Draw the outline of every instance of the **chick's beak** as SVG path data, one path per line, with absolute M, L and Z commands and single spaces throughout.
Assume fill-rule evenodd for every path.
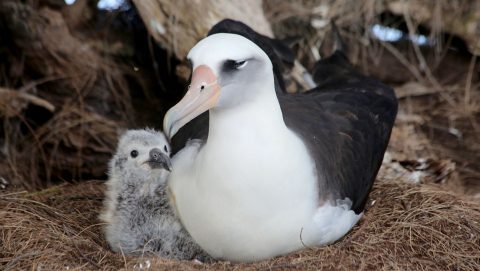
M 168 171 L 172 171 L 172 167 L 170 157 L 166 154 L 161 152 L 161 150 L 157 148 L 153 148 L 149 153 L 149 159 L 146 163 L 153 169 L 157 169 L 162 168 Z
M 180 102 L 179 102 L 169 110 L 165 116 L 163 126 L 166 136 L 170 139 L 175 135 L 178 130 L 194 118 L 213 107 L 217 104 L 220 94 L 221 88 L 217 82 L 217 78 L 213 72 L 212 69 L 205 65 L 200 65 L 193 71 L 191 83 L 187 92 Z

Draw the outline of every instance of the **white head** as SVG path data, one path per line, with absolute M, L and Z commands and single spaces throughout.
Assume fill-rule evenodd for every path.
M 193 72 L 189 89 L 182 100 L 168 111 L 164 120 L 164 130 L 167 136 L 171 138 L 181 127 L 200 114 L 210 109 L 229 108 L 235 107 L 255 100 L 263 91 L 274 91 L 273 87 L 274 81 L 272 64 L 266 53 L 252 41 L 240 35 L 234 34 L 220 33 L 209 36 L 198 43 L 191 49 L 187 57 L 191 61 Z M 265 85 L 272 86 L 272 89 L 264 88 Z

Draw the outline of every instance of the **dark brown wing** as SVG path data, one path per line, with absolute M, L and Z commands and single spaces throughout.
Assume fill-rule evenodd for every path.
M 340 199 L 349 198 L 352 202 L 352 209 L 359 214 L 363 209 L 367 198 L 382 162 L 397 112 L 397 101 L 392 89 L 373 78 L 364 76 L 356 72 L 340 51 L 330 57 L 317 63 L 315 77 L 319 86 L 303 94 L 277 94 L 287 126 L 302 137 L 315 161 L 320 181 L 320 193 L 331 199 Z

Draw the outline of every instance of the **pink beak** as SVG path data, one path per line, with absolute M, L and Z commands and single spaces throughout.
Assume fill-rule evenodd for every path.
M 200 65 L 193 71 L 191 83 L 187 92 L 180 102 L 179 102 L 169 110 L 165 116 L 163 124 L 164 132 L 170 140 L 177 132 L 180 128 L 199 115 L 213 107 L 217 104 L 220 94 L 221 89 L 213 72 L 207 65 Z

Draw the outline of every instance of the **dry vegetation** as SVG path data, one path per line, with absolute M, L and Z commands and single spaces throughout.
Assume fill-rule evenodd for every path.
M 173 270 L 214 269 L 251 270 L 291 269 L 302 270 L 480 270 L 480 67 L 478 58 L 480 5 L 475 1 L 385 1 L 321 1 L 291 1 L 263 0 L 264 16 L 270 25 L 256 29 L 281 38 L 298 35 L 303 37 L 294 48 L 301 63 L 308 69 L 315 60 L 331 51 L 328 20 L 334 18 L 348 44 L 350 59 L 364 72 L 375 76 L 394 87 L 400 102 L 399 113 L 382 169 L 371 195 L 371 204 L 360 224 L 340 242 L 324 248 L 307 248 L 300 252 L 255 264 L 214 263 L 209 265 L 146 257 L 133 258 L 111 253 L 106 245 L 97 216 L 103 196 L 103 181 L 85 181 L 105 178 L 106 165 L 121 129 L 146 126 L 159 127 L 164 113 L 181 96 L 186 76 L 183 55 L 188 42 L 179 47 L 179 39 L 189 32 L 194 43 L 223 11 L 236 16 L 248 16 L 248 12 L 228 11 L 224 0 L 210 1 L 211 9 L 222 5 L 222 12 L 213 12 L 200 24 L 176 19 L 186 2 L 148 8 L 139 6 L 140 17 L 134 9 L 106 12 L 96 10 L 96 0 L 79 0 L 72 6 L 65 6 L 63 0 L 0 0 L 0 270 L 45 269 L 110 270 L 131 269 Z M 421 32 L 434 44 L 422 46 L 405 39 L 395 42 L 383 42 L 374 38 L 370 29 L 375 23 L 399 29 L 408 35 Z M 152 12 L 170 34 L 153 33 L 158 27 L 144 26 L 150 19 L 147 10 Z M 202 15 L 193 12 L 195 20 L 202 20 Z M 250 0 L 255 7 L 261 0 Z M 144 1 L 132 1 L 140 6 Z
M 84 175 L 100 176 L 105 170 L 105 166 L 98 166 L 107 160 L 113 150 L 117 135 L 116 126 L 122 127 L 131 120 L 132 112 L 129 89 L 125 79 L 125 69 L 103 56 L 85 41 L 72 35 L 61 12 L 48 7 L 35 8 L 31 5 L 22 4 L 16 1 L 1 1 L 0 6 L 0 17 L 2 17 L 2 34 L 5 38 L 1 52 L 0 85 L 16 90 L 0 97 L 0 115 L 2 119 L 2 132 L 1 143 L 4 150 L 0 156 L 3 161 L 0 173 L 3 177 L 8 178 L 13 185 L 18 185 L 30 189 L 46 186 L 52 178 L 57 179 L 63 177 L 78 178 Z
M 97 216 L 101 205 L 103 184 L 98 181 L 74 185 L 62 185 L 38 192 L 5 193 L 0 196 L 0 213 L 2 228 L 3 255 L 0 259 L 3 270 L 23 270 L 28 269 L 57 270 L 69 268 L 69 270 L 98 270 L 145 269 L 148 264 L 151 270 L 182 270 L 211 269 L 256 270 L 288 269 L 303 270 L 371 270 L 375 269 L 398 270 L 477 270 L 480 263 L 480 206 L 475 203 L 462 200 L 453 194 L 445 191 L 434 185 L 418 185 L 407 184 L 404 180 L 398 179 L 387 182 L 377 182 L 371 195 L 370 205 L 363 219 L 347 237 L 333 245 L 322 248 L 307 248 L 300 252 L 266 261 L 250 264 L 237 264 L 226 262 L 203 264 L 157 259 L 147 255 L 138 258 L 126 257 L 109 251 L 101 233 L 101 225 L 98 221 Z

